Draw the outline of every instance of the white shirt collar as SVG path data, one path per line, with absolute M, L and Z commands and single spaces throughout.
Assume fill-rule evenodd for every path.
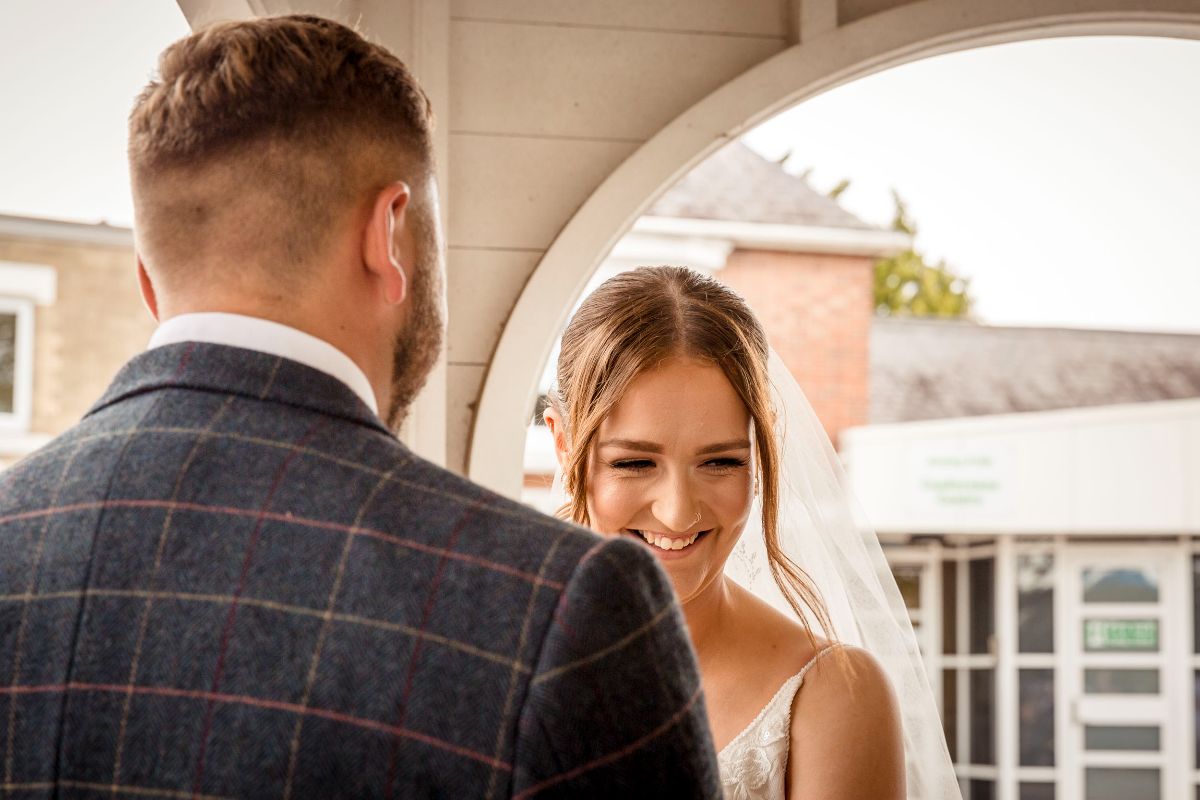
M 238 347 L 290 359 L 323 372 L 343 382 L 378 416 L 378 410 L 375 395 L 365 374 L 352 359 L 329 343 L 295 328 L 267 320 L 238 314 L 207 312 L 185 314 L 168 319 L 160 325 L 150 339 L 148 349 L 187 341 L 202 342 Z

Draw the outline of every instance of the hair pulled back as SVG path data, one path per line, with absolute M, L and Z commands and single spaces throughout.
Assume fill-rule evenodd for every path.
M 828 636 L 832 631 L 827 610 L 815 586 L 805 572 L 781 550 L 778 528 L 779 490 L 779 452 L 768 370 L 769 347 L 765 331 L 744 300 L 730 288 L 710 277 L 683 267 L 656 266 L 624 272 L 604 282 L 580 306 L 563 335 L 554 388 L 547 401 L 562 420 L 569 447 L 562 480 L 570 500 L 559 513 L 584 526 L 590 523 L 587 505 L 588 465 L 601 426 L 637 376 L 673 358 L 686 357 L 709 361 L 722 371 L 747 409 L 753 423 L 754 471 L 761 492 L 762 526 L 772 577 L 805 626 L 812 617 Z

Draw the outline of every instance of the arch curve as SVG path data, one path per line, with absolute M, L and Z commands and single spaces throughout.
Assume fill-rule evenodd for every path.
M 936 0 L 913 3 L 871 16 L 785 50 L 741 74 L 690 107 L 643 144 L 601 183 L 565 226 L 540 261 L 515 304 L 490 362 L 471 431 L 468 453 L 468 477 L 510 497 L 520 493 L 525 424 L 534 404 L 538 376 L 574 303 L 596 268 L 641 212 L 688 171 L 722 145 L 783 110 L 834 87 L 918 59 L 990 45 L 1066 36 L 1127 35 L 1200 39 L 1200 7 L 1195 2 L 1130 0 L 1044 0 L 1035 5 L 1004 0 Z

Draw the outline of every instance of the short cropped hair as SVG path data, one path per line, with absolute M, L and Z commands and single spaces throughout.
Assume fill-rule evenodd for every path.
M 315 16 L 295 15 L 218 24 L 174 43 L 161 54 L 157 74 L 136 100 L 129 123 L 129 155 L 139 249 L 153 277 L 168 277 L 175 264 L 217 256 L 221 259 L 304 263 L 324 245 L 332 222 L 370 191 L 394 180 L 428 176 L 433 168 L 432 104 L 401 60 L 344 25 Z

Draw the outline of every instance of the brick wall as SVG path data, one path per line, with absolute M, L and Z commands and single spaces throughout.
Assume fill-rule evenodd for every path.
M 870 324 L 873 312 L 872 269 L 873 259 L 866 257 L 751 250 L 734 250 L 717 277 L 741 293 L 755 310 L 767 331 L 770 342 L 800 384 L 836 447 L 842 429 L 867 423 L 869 407 L 868 381 Z
M 86 244 L 0 237 L 0 261 L 38 264 L 55 268 L 57 277 L 57 299 L 53 305 L 34 307 L 34 353 L 31 433 L 56 435 L 78 421 L 109 385 L 114 374 L 126 360 L 143 350 L 155 326 L 138 294 L 132 247 Z

